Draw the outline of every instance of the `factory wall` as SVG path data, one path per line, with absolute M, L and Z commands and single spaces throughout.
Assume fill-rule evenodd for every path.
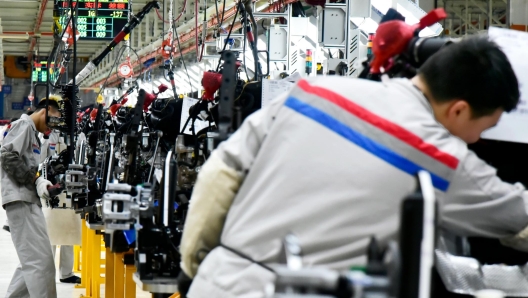
M 30 103 L 27 98 L 31 90 L 31 83 L 30 79 L 16 78 L 10 78 L 6 76 L 0 94 L 0 104 L 2 108 L 0 108 L 0 119 L 9 119 L 15 117 L 19 117 L 30 108 Z M 81 100 L 81 106 L 89 105 L 94 103 L 97 94 L 90 90 L 89 91 L 81 90 L 78 95 Z M 35 92 L 34 97 L 38 99 L 44 98 L 46 89 L 45 86 L 38 86 Z M 77 72 L 81 70 L 86 64 L 79 62 Z M 60 90 L 50 90 L 51 94 L 55 94 Z M 69 77 L 73 75 L 70 68 Z
M 528 1 L 524 0 L 510 0 L 510 25 L 512 25 L 512 28 L 518 30 L 527 31 L 528 19 Z
M 27 99 L 24 104 L 24 99 L 29 95 L 31 88 L 31 83 L 29 79 L 21 79 L 7 78 L 6 76 L 2 90 L 3 100 L 2 104 L 3 110 L 0 116 L 3 119 L 9 119 L 15 117 L 20 117 L 21 114 L 25 112 L 29 106 Z M 11 90 L 10 95 L 8 89 L 10 88 Z
M 421 0 L 417 1 L 413 1 L 418 3 L 420 7 L 420 8 L 426 12 L 428 12 L 434 9 L 435 7 L 435 0 Z

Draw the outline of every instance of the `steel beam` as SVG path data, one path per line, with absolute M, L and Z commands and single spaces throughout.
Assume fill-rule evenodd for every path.
M 493 24 L 494 21 L 497 24 L 502 24 L 499 19 L 494 18 L 493 15 L 493 6 L 492 0 L 489 0 L 489 11 L 484 7 L 480 5 L 480 4 L 473 0 L 469 0 L 472 4 L 484 13 L 488 15 L 489 18 L 491 18 L 492 22 L 489 23 L 488 26 L 494 25 Z

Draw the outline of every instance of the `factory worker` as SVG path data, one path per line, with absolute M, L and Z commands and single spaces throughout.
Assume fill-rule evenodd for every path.
M 22 115 L 20 120 L 14 122 L 7 132 L 0 150 L 0 177 L 2 201 L 2 206 L 6 211 L 12 238 L 20 263 L 13 276 L 5 297 L 35 297 L 44 298 L 57 297 L 55 279 L 55 268 L 51 246 L 46 227 L 46 223 L 42 212 L 40 198 L 49 199 L 47 187 L 52 185 L 49 181 L 37 176 L 37 169 L 40 159 L 40 142 L 38 138 L 38 132 L 44 133 L 49 131 L 46 121 L 46 102 L 48 102 L 48 116 L 53 117 L 60 117 L 57 101 L 52 100 L 44 100 L 39 103 L 35 112 L 31 115 Z
M 73 271 L 74 259 L 74 249 L 72 245 L 60 245 L 59 274 L 60 274 L 59 278 L 60 282 L 64 283 L 81 284 L 81 278 L 74 275 Z M 43 163 L 47 157 L 52 156 L 66 148 L 66 145 L 61 140 L 59 132 L 55 131 L 52 131 L 47 134 L 40 133 L 39 138 L 41 142 L 41 148 L 40 163 Z M 53 215 L 59 216 L 61 218 L 67 218 L 59 214 L 55 214 L 53 209 L 48 208 L 44 210 L 44 214 L 46 221 L 53 220 Z M 52 250 L 54 257 L 57 250 L 57 245 L 52 245 Z M 74 214 L 74 209 L 70 211 Z M 51 230 L 48 234 L 53 234 Z M 59 210 L 62 212 L 65 210 Z
M 523 185 L 502 182 L 496 175 L 496 171 L 467 149 L 467 144 L 476 142 L 483 131 L 496 125 L 502 113 L 515 109 L 520 97 L 517 79 L 507 58 L 498 46 L 484 37 L 469 37 L 444 48 L 427 60 L 414 79 L 388 79 L 379 82 L 330 76 L 300 80 L 289 93 L 277 98 L 268 106 L 250 116 L 230 139 L 219 145 L 201 170 L 192 196 L 181 245 L 183 273 L 194 279 L 187 296 L 192 298 L 213 297 L 264 297 L 264 287 L 274 281 L 273 265 L 279 262 L 282 240 L 290 232 L 298 237 L 303 250 L 304 266 L 320 266 L 337 270 L 347 270 L 352 266 L 366 262 L 364 255 L 372 235 L 383 243 L 394 238 L 398 230 L 401 201 L 416 188 L 415 174 L 421 169 L 429 171 L 438 194 L 440 209 L 440 226 L 458 235 L 498 238 L 506 245 L 528 252 L 528 194 Z

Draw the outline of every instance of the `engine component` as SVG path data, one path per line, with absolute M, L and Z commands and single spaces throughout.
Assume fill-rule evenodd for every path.
M 127 184 L 110 184 L 106 193 L 103 198 L 103 218 L 106 228 L 112 230 L 129 230 L 133 228 L 136 223 L 139 223 L 140 210 L 147 210 L 149 207 L 149 199 L 151 196 L 151 189 L 149 185 L 133 187 Z

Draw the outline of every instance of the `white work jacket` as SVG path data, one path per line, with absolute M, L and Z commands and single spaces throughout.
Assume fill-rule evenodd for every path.
M 224 222 L 218 242 L 268 266 L 278 264 L 284 236 L 291 232 L 299 238 L 303 251 L 304 266 L 322 266 L 343 271 L 363 261 L 370 238 L 374 236 L 383 243 L 397 236 L 401 201 L 416 188 L 415 174 L 422 169 L 430 171 L 440 205 L 440 226 L 459 235 L 508 239 L 513 246 L 526 243 L 516 235 L 528 225 L 527 194 L 523 185 L 503 183 L 496 175 L 496 171 L 469 151 L 462 140 L 452 135 L 435 120 L 432 109 L 424 95 L 406 79 L 395 79 L 379 82 L 337 77 L 323 77 L 299 81 L 293 90 L 249 117 L 232 137 L 220 145 L 214 154 L 219 160 L 206 163 L 198 179 L 195 189 L 215 180 L 213 165 L 220 163 L 235 171 L 240 176 L 240 186 L 224 214 L 216 215 Z M 190 298 L 211 297 L 264 297 L 264 287 L 275 279 L 272 272 L 218 245 L 209 252 L 199 267 L 189 294 Z M 201 212 L 193 204 L 203 206 L 214 195 L 199 197 L 193 195 L 183 238 L 183 268 L 191 268 L 185 263 L 195 256 L 205 256 L 198 244 L 196 252 L 188 248 L 192 233 L 206 234 L 209 218 L 192 227 L 194 214 Z M 210 202 L 211 209 L 219 208 L 217 202 Z M 198 236 L 197 242 L 207 242 L 204 236 Z

